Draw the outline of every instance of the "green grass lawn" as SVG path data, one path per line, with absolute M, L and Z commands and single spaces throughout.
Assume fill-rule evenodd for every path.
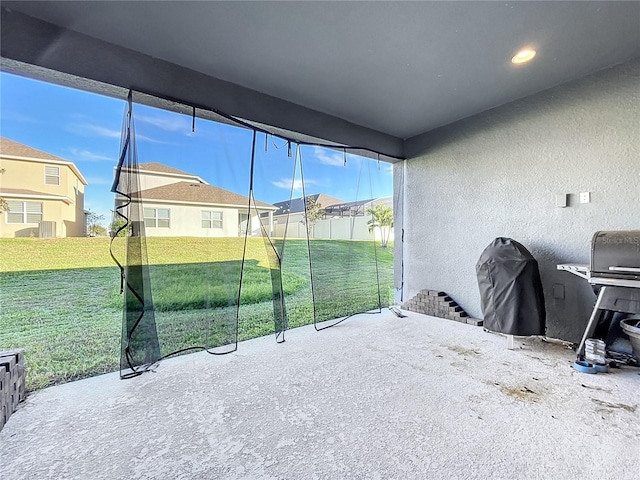
M 123 298 L 119 291 L 119 272 L 109 254 L 109 238 L 20 239 L 0 239 L 0 349 L 25 348 L 28 367 L 27 388 L 31 391 L 51 385 L 119 369 Z M 242 238 L 205 239 L 201 238 L 147 238 L 149 267 L 160 347 L 163 354 L 194 345 L 216 346 L 214 325 L 233 326 L 235 334 L 235 306 L 242 254 Z M 338 317 L 351 311 L 372 309 L 377 305 L 377 289 L 372 289 L 372 281 L 361 281 L 379 275 L 384 304 L 388 303 L 392 290 L 393 264 L 392 249 L 376 249 L 379 270 L 372 269 L 373 248 L 370 242 L 326 241 L 311 241 L 311 251 L 316 299 L 315 315 L 320 320 Z M 263 240 L 250 237 L 245 263 L 238 335 L 241 340 L 274 333 L 270 267 Z M 290 328 L 313 323 L 314 313 L 309 276 L 307 245 L 305 240 L 287 240 L 282 274 Z M 123 241 L 116 242 L 116 256 L 124 257 Z

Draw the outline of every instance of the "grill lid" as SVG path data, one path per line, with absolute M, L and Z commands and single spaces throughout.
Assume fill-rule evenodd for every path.
M 640 230 L 629 230 L 625 231 L 599 231 L 594 234 L 591 247 L 591 277 L 601 277 L 620 278 L 640 280 Z

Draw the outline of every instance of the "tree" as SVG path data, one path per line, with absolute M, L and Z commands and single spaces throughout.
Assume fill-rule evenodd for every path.
M 127 231 L 126 227 L 120 230 L 128 222 L 123 218 L 114 215 L 113 219 L 109 226 L 109 234 L 113 237 L 117 236 L 122 237 L 126 236 Z
M 93 234 L 96 236 L 107 236 L 107 231 L 106 227 L 101 224 L 97 224 L 99 225 L 95 225 L 94 228 Z
M 369 231 L 373 232 L 376 228 L 380 228 L 381 240 L 381 244 L 382 248 L 387 248 L 390 233 L 393 226 L 393 211 L 391 207 L 383 204 L 377 204 L 375 207 L 367 209 L 367 213 L 373 217 L 366 223 L 369 225 Z
M 9 211 L 9 207 L 8 203 L 4 198 L 0 198 L 0 213 L 2 213 L 6 211 Z M 5 173 L 6 170 L 3 168 L 1 169 L 0 170 L 0 175 Z
M 101 223 L 104 219 L 104 215 L 89 210 L 87 213 L 87 232 L 89 236 L 94 236 L 103 235 L 106 233 L 106 229 Z
M 312 197 L 307 197 L 305 204 L 305 213 L 303 222 L 304 222 L 307 228 L 308 233 L 310 233 L 312 228 L 318 221 L 322 219 L 324 215 L 324 211 L 321 204 L 316 202 Z

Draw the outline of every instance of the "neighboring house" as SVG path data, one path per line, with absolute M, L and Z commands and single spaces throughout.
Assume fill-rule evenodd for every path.
M 278 210 L 274 213 L 274 221 L 276 221 L 279 227 L 283 228 L 288 219 L 290 225 L 291 224 L 301 222 L 305 219 L 305 205 L 302 197 L 274 203 Z M 311 199 L 325 209 L 329 206 L 344 203 L 344 201 L 324 194 L 307 195 L 307 199 Z
M 0 138 L 0 168 L 5 172 L 0 175 L 0 195 L 7 203 L 9 210 L 0 214 L 0 237 L 77 237 L 86 235 L 86 213 L 84 209 L 84 190 L 87 182 L 74 163 L 61 158 L 6 138 Z
M 330 205 L 324 208 L 326 218 L 338 218 L 364 216 L 367 216 L 367 211 L 379 204 L 383 204 L 393 209 L 393 198 L 389 196 L 387 197 L 381 197 L 377 198 Z
M 265 228 L 270 235 L 273 231 L 273 213 L 278 207 L 257 201 L 249 216 L 248 197 L 211 185 L 198 176 L 158 163 L 145 163 L 138 166 L 139 190 L 131 195 L 133 200 L 140 199 L 142 204 L 146 236 L 236 237 L 244 235 L 248 226 L 250 235 L 262 235 L 258 215 L 264 215 Z M 116 199 L 117 204 L 122 199 Z
M 386 197 L 348 202 L 323 194 L 314 194 L 306 197 L 312 199 L 322 207 L 324 216 L 312 227 L 310 237 L 318 239 L 338 239 L 367 240 L 371 239 L 368 222 L 371 218 L 366 213 L 369 208 L 381 203 L 392 207 L 392 197 Z M 294 237 L 301 238 L 306 236 L 306 228 L 304 223 L 305 211 L 303 196 L 289 201 L 278 202 L 273 204 L 279 208 L 274 214 L 275 230 L 275 236 L 284 236 L 287 223 L 286 231 L 287 237 Z M 379 232 L 375 230 L 374 234 L 376 239 L 380 237 Z

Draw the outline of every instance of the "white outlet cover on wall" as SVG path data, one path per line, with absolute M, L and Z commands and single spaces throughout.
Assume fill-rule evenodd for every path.
M 555 202 L 556 207 L 565 208 L 568 204 L 567 199 L 568 195 L 566 194 L 556 194 L 556 204 Z
M 579 196 L 580 202 L 581 203 L 590 203 L 590 192 L 581 192 Z

